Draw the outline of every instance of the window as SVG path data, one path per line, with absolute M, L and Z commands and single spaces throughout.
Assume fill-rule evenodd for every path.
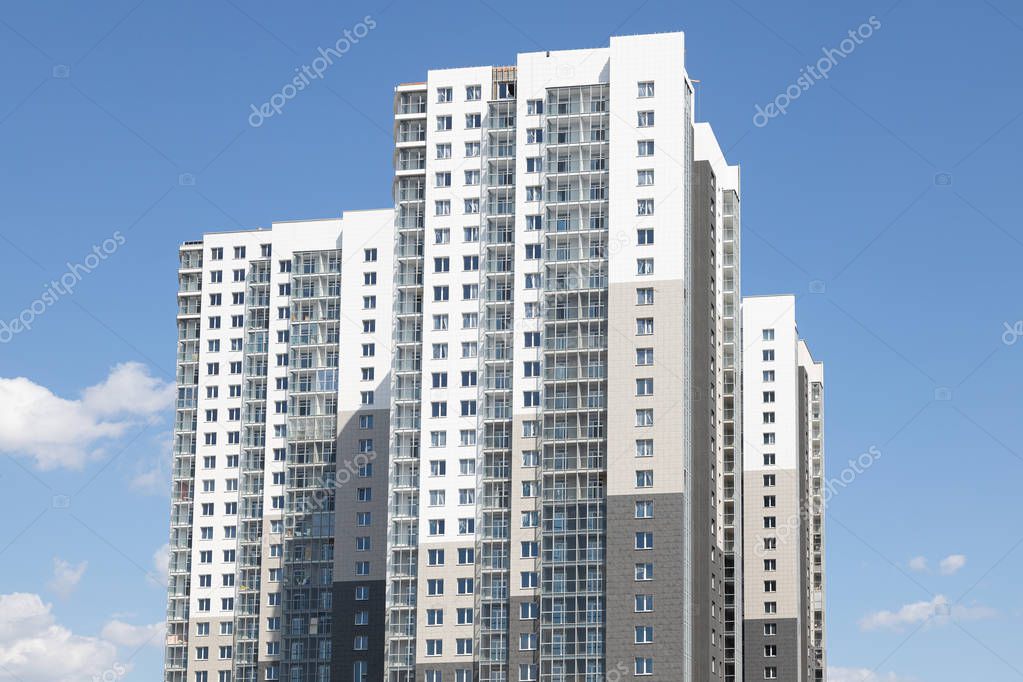
M 637 594 L 635 597 L 635 606 L 634 610 L 637 612 L 653 612 L 653 595 Z
M 653 318 L 636 318 L 636 331 L 637 335 L 652 335 L 654 332 L 654 322 Z
M 480 156 L 481 146 L 481 142 L 466 142 L 464 147 L 465 153 L 465 158 L 476 158 Z
M 543 140 L 543 132 L 541 128 L 530 128 L 526 130 L 527 134 L 527 138 L 526 140 L 527 144 L 540 144 Z
M 642 128 L 645 127 L 650 127 L 654 125 L 654 111 L 639 111 L 637 117 L 637 126 Z
M 535 115 L 542 114 L 544 110 L 544 103 L 542 99 L 531 99 L 527 101 L 527 115 Z
M 772 466 L 776 464 L 776 457 L 775 453 L 763 453 L 763 460 L 764 466 Z
M 440 216 L 447 216 L 451 214 L 450 204 L 450 200 L 439 200 L 435 202 L 435 215 Z
M 539 580 L 538 579 L 538 573 L 534 571 L 522 571 L 520 574 L 520 588 L 534 588 L 538 587 Z
M 443 641 L 440 639 L 426 639 L 426 656 L 441 656 L 443 653 Z
M 635 442 L 635 449 L 636 457 L 652 457 L 654 453 L 654 445 L 652 439 L 637 439 Z
M 640 186 L 652 186 L 654 183 L 654 170 L 650 169 L 645 169 L 637 171 L 637 184 Z
M 654 289 L 649 287 L 637 288 L 636 292 L 637 294 L 637 298 L 636 305 L 652 305 L 654 302 Z
M 635 581 L 646 581 L 653 580 L 654 576 L 654 568 L 652 563 L 637 563 L 635 566 Z
M 639 550 L 646 550 L 653 549 L 653 532 L 636 532 L 634 540 L 634 549 Z
M 636 380 L 636 394 L 639 396 L 647 396 L 653 394 L 653 378 L 641 378 Z
M 653 626 L 644 626 L 635 626 L 635 631 L 634 642 L 637 644 L 645 644 L 653 642 Z
M 452 147 L 450 143 L 446 143 L 442 144 L 436 144 L 436 159 L 450 159 L 452 156 Z
M 773 593 L 777 592 L 777 582 L 773 580 L 764 580 L 764 593 Z
M 636 657 L 634 665 L 634 674 L 637 676 L 645 676 L 653 674 L 653 657 Z
M 775 403 L 775 391 L 763 391 L 763 402 L 768 403 Z
M 655 206 L 654 199 L 650 198 L 637 200 L 637 215 L 642 216 L 650 216 L 654 215 Z M 645 274 L 644 272 L 639 274 Z
M 481 127 L 481 113 L 469 113 L 465 115 L 465 125 L 466 129 L 477 129 Z
M 764 487 L 772 487 L 776 486 L 776 478 L 775 474 L 763 474 L 763 483 Z
M 762 352 L 762 360 L 766 362 L 775 360 L 775 351 L 772 349 L 764 349 Z
M 766 370 L 762 372 L 762 378 L 763 382 L 775 382 L 775 370 Z
M 437 172 L 435 175 L 435 187 L 451 187 L 451 172 Z
M 768 329 L 762 329 L 762 340 L 767 341 L 773 341 L 775 338 L 775 330 L 772 328 Z
M 648 427 L 653 425 L 653 408 L 644 408 L 635 410 L 635 426 L 640 427 Z
M 637 245 L 650 245 L 654 244 L 654 230 L 650 228 L 637 229 Z
M 769 601 L 764 602 L 764 612 L 768 614 L 773 614 L 777 613 L 777 602 Z
M 467 101 L 477 101 L 481 99 L 481 85 L 472 85 L 466 86 L 466 97 L 465 97 Z
M 437 124 L 437 131 L 450 131 L 452 128 L 452 117 L 449 115 L 445 116 L 438 116 L 436 120 Z
M 638 156 L 643 157 L 649 157 L 654 155 L 654 140 L 642 140 L 638 142 Z
M 777 636 L 777 623 L 765 623 L 763 630 L 765 636 Z
M 638 83 L 638 92 L 637 96 L 640 98 L 654 97 L 654 81 L 642 81 Z
M 637 470 L 635 473 L 636 487 L 641 488 L 649 488 L 653 486 L 653 470 Z
M 648 366 L 653 364 L 653 348 L 641 348 L 636 350 L 636 364 L 639 366 Z
M 447 103 L 452 101 L 452 88 L 448 87 L 444 87 L 440 88 L 437 88 L 437 103 Z

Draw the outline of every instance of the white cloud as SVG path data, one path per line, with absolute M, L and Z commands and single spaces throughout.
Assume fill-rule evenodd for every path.
M 49 604 L 44 603 L 39 595 L 26 593 L 0 594 L 0 680 L 17 680 L 21 682 L 89 682 L 97 677 L 104 679 L 112 672 L 123 674 L 127 667 L 117 663 L 117 648 L 113 643 L 94 637 L 81 636 L 56 623 Z
M 84 561 L 74 566 L 68 561 L 56 557 L 53 559 L 54 571 L 54 575 L 49 584 L 50 589 L 54 591 L 57 595 L 63 598 L 67 598 L 76 589 L 88 566 L 88 562 Z
M 945 624 L 952 618 L 959 620 L 980 620 L 994 617 L 998 612 L 988 607 L 951 604 L 944 595 L 937 595 L 930 601 L 922 601 L 904 605 L 896 611 L 883 610 L 869 614 L 860 620 L 861 630 L 894 629 L 898 630 L 907 626 L 919 624 L 929 621 L 934 624 Z
M 41 470 L 62 467 L 79 469 L 88 461 L 101 455 L 104 442 L 122 436 L 133 425 L 151 418 L 174 404 L 174 385 L 151 375 L 146 366 L 136 362 L 127 362 L 115 366 L 104 381 L 84 390 L 80 399 L 65 399 L 24 377 L 0 378 L 0 452 L 33 457 Z
M 928 569 L 928 560 L 921 555 L 910 560 L 908 565 L 911 570 L 915 572 L 926 572 Z
M 886 674 L 880 674 L 866 668 L 846 668 L 833 666 L 829 666 L 828 669 L 827 679 L 831 682 L 909 682 L 909 678 L 897 676 L 893 671 Z
M 147 415 L 156 413 L 170 406 L 175 394 L 175 387 L 149 374 L 145 365 L 135 362 L 126 362 L 114 367 L 104 382 L 87 388 L 83 391 L 82 401 L 93 414 L 104 416 L 114 416 L 122 414 L 136 414 Z
M 165 623 L 161 622 L 149 625 L 142 625 L 136 626 L 117 620 L 112 620 L 105 625 L 101 633 L 102 638 L 120 646 L 136 649 L 147 645 L 160 647 L 164 645 Z
M 942 575 L 953 575 L 963 568 L 965 565 L 967 560 L 965 555 L 959 554 L 953 554 L 942 559 L 939 563 L 939 570 Z

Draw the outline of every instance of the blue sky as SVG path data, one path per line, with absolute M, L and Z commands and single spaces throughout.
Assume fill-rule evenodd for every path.
M 0 664 L 23 680 L 90 679 L 97 664 L 130 680 L 158 680 L 162 656 L 154 626 L 164 619 L 165 599 L 154 558 L 167 537 L 170 414 L 165 383 L 173 380 L 176 246 L 206 231 L 268 225 L 271 220 L 335 216 L 341 209 L 384 207 L 390 203 L 392 85 L 424 77 L 425 68 L 513 63 L 515 52 L 605 45 L 609 34 L 685 30 L 689 74 L 700 81 L 697 115 L 713 124 L 730 161 L 743 167 L 743 287 L 746 294 L 795 292 L 800 329 L 827 370 L 826 445 L 830 478 L 872 447 L 882 456 L 832 498 L 828 514 L 829 655 L 834 681 L 1020 679 L 1022 535 L 1018 505 L 1022 469 L 1020 376 L 1023 339 L 1010 332 L 1023 317 L 1019 283 L 1023 228 L 1013 207 L 1023 135 L 1023 11 L 1009 0 L 719 3 L 467 2 L 448 8 L 405 0 L 351 3 L 130 2 L 37 3 L 0 7 L 0 243 L 1 321 L 17 317 L 75 265 L 74 289 L 43 302 L 29 329 L 0 340 L 0 509 L 7 520 L 0 534 Z M 302 66 L 369 14 L 377 26 L 318 80 L 257 129 L 248 124 L 249 108 L 270 99 Z M 872 16 L 880 26 L 764 126 L 755 126 L 753 116 Z M 28 647 L 51 654 L 20 662 L 16 652 Z

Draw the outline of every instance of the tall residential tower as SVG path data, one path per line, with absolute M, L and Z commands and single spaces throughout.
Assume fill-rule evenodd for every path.
M 341 219 L 276 223 L 268 230 L 214 233 L 180 247 L 178 308 L 177 407 L 175 426 L 165 682 L 252 682 L 267 680 L 330 680 L 332 666 L 382 674 L 383 596 L 391 333 L 389 304 L 392 297 L 392 211 L 349 212 Z
M 596 680 L 609 673 L 671 679 L 741 679 L 741 551 L 738 425 L 739 170 L 726 164 L 709 127 L 692 121 L 693 85 L 686 74 L 682 33 L 612 38 L 608 48 L 520 54 L 515 65 L 429 71 L 425 82 L 399 85 L 395 97 L 396 305 L 390 489 L 387 671 L 390 682 Z
M 745 361 L 743 396 L 745 456 L 743 471 L 745 503 L 745 661 L 748 680 L 771 679 L 812 682 L 825 679 L 824 628 L 824 557 L 823 364 L 814 361 L 805 342 L 799 337 L 795 320 L 795 297 L 789 295 L 744 298 L 742 320 Z
M 209 234 L 180 248 L 178 378 L 165 682 L 594 682 L 626 678 L 735 682 L 774 678 L 820 680 L 823 661 L 820 369 L 795 335 L 794 318 L 767 326 L 775 298 L 740 303 L 740 168 L 727 163 L 709 124 L 693 121 L 694 87 L 685 70 L 682 33 L 612 37 L 609 47 L 519 54 L 514 65 L 431 70 L 422 81 L 395 87 L 393 209 L 344 213 L 339 219 L 276 223 L 269 229 Z M 769 548 L 776 564 L 759 563 L 768 498 L 772 506 L 814 510 L 793 535 Z M 760 373 L 780 363 L 773 395 L 787 412 L 761 407 Z M 782 446 L 761 460 L 760 419 Z M 787 345 L 754 346 L 770 326 Z

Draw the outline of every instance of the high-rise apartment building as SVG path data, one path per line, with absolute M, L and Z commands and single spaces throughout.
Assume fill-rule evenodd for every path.
M 431 70 L 424 81 L 395 87 L 394 209 L 345 213 L 340 219 L 273 224 L 272 229 L 211 234 L 180 247 L 178 373 L 166 682 L 593 682 L 628 678 L 737 682 L 757 678 L 769 664 L 744 665 L 744 618 L 761 612 L 744 599 L 744 518 L 743 408 L 748 405 L 740 324 L 740 169 L 727 163 L 709 125 L 693 121 L 694 89 L 685 69 L 682 33 L 611 38 L 608 48 L 518 54 L 515 65 Z
M 166 682 L 251 682 L 267 680 L 329 680 L 332 665 L 381 675 L 387 496 L 393 267 L 392 210 L 346 213 L 342 219 L 274 223 L 271 229 L 210 234 L 180 247 L 178 310 L 177 399 L 174 444 Z M 344 635 L 347 647 L 338 647 L 334 639 Z
M 825 680 L 824 599 L 824 542 L 823 365 L 813 359 L 805 342 L 797 335 L 794 296 L 745 297 L 742 312 L 745 366 L 743 382 L 745 534 L 745 662 L 748 680 L 772 679 L 811 682 Z
M 666 679 L 741 679 L 741 548 L 738 428 L 739 170 L 726 164 L 709 126 L 692 121 L 693 87 L 685 71 L 683 35 L 671 34 L 612 38 L 608 48 L 520 54 L 515 65 L 429 71 L 426 81 L 396 88 L 396 310 L 388 597 L 387 669 L 389 682 L 597 680 L 610 673 Z

